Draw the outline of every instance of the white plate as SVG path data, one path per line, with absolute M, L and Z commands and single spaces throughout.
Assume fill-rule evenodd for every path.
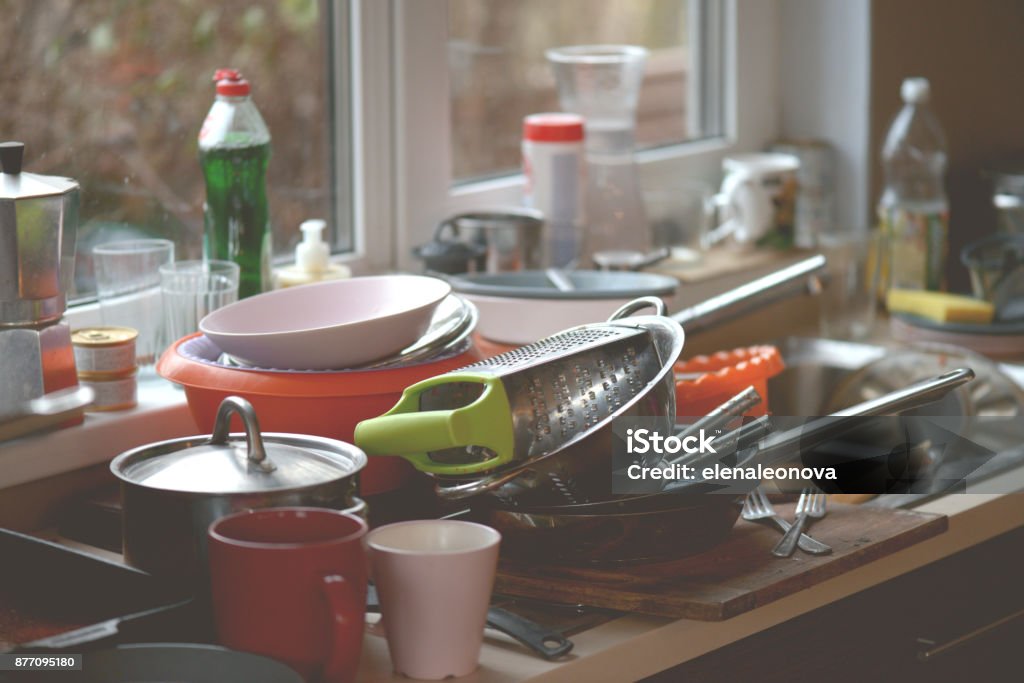
M 446 282 L 432 277 L 406 275 L 389 275 L 338 280 L 273 291 L 251 297 L 212 312 L 200 322 L 199 329 L 224 351 L 246 363 L 261 367 L 303 370 L 341 369 L 367 363 L 393 355 L 417 341 L 428 329 L 435 309 L 452 289 Z

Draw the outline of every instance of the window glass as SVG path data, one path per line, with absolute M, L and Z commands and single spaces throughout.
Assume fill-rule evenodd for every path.
M 286 253 L 298 239 L 298 223 L 313 216 L 332 220 L 329 12 L 336 11 L 327 0 L 46 0 L 7 0 L 0 29 L 0 46 L 4 67 L 0 75 L 0 127 L 4 138 L 26 142 L 25 170 L 74 177 L 82 186 L 82 199 L 76 284 L 79 297 L 92 289 L 91 247 L 100 242 L 143 235 L 174 239 L 178 258 L 201 257 L 204 187 L 197 156 L 196 137 L 215 95 L 211 76 L 217 67 L 238 67 L 252 84 L 254 100 L 272 133 L 272 151 L 268 183 L 275 252 Z M 336 248 L 350 244 L 349 226 L 334 226 Z
M 449 18 L 448 52 L 451 82 L 453 161 L 456 183 L 519 171 L 521 120 L 526 114 L 559 110 L 553 75 L 543 53 L 548 48 L 566 45 L 608 43 L 642 45 L 650 50 L 638 108 L 636 142 L 640 149 L 671 144 L 718 134 L 715 125 L 694 123 L 702 119 L 688 110 L 701 104 L 688 99 L 688 93 L 698 91 L 689 80 L 697 77 L 695 47 L 691 42 L 691 22 L 699 15 L 702 0 L 463 0 L 448 0 Z

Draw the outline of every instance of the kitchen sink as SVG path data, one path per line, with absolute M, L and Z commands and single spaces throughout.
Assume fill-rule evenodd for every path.
M 830 401 L 844 379 L 865 365 L 885 355 L 885 348 L 880 346 L 813 338 L 790 337 L 775 343 L 782 354 L 786 364 L 785 370 L 769 381 L 769 398 L 771 410 L 775 415 L 790 416 L 813 416 L 827 414 Z
M 914 488 L 918 493 L 881 496 L 874 504 L 890 506 L 909 506 L 943 492 L 943 483 L 968 477 L 968 484 L 975 486 L 980 480 L 1011 468 L 1024 465 L 1024 366 L 998 364 L 974 356 L 961 363 L 975 369 L 980 377 L 963 389 L 916 413 L 969 438 L 964 447 L 931 454 L 931 463 L 922 476 L 929 480 Z M 775 342 L 786 363 L 786 369 L 768 382 L 769 408 L 774 415 L 808 417 L 824 415 L 874 396 L 869 393 L 850 401 L 851 388 L 848 381 L 859 370 L 868 364 L 884 358 L 906 358 L 909 364 L 933 355 L 936 349 L 916 349 L 815 338 L 789 337 Z M 968 420 L 963 417 L 965 413 L 978 415 Z

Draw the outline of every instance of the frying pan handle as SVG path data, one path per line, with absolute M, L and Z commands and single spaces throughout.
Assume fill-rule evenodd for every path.
M 514 434 L 510 418 L 511 410 L 499 379 L 444 375 L 425 380 L 406 389 L 400 401 L 388 412 L 378 417 L 365 420 L 356 425 L 354 436 L 355 444 L 371 455 L 399 455 L 407 459 L 420 471 L 445 475 L 470 474 L 492 469 L 514 459 Z M 422 392 L 432 387 L 457 381 L 480 381 L 484 386 L 483 392 L 472 404 L 449 410 L 419 411 L 419 400 Z M 496 455 L 480 462 L 454 464 L 437 462 L 430 458 L 428 452 L 467 446 L 483 446 Z
M 230 420 L 232 412 L 240 416 L 243 422 L 248 448 L 248 461 L 266 472 L 271 472 L 277 468 L 267 457 L 266 452 L 262 439 L 258 420 L 254 408 L 246 399 L 236 396 L 228 396 L 220 404 L 215 420 L 213 432 L 209 440 L 209 444 L 220 445 L 226 444 L 230 435 Z
M 614 312 L 607 321 L 613 322 L 630 316 L 638 311 L 650 307 L 654 308 L 657 315 L 663 316 L 667 315 L 667 308 L 663 300 L 657 297 L 651 296 L 645 296 L 633 300 L 627 303 Z
M 976 376 L 971 368 L 959 368 L 838 412 L 812 421 L 805 425 L 770 435 L 754 447 L 752 453 L 741 464 L 755 461 L 766 467 L 793 457 L 794 447 L 807 448 L 813 447 L 838 436 L 851 428 L 851 418 L 872 416 L 893 415 L 937 401 L 954 389 L 972 380 Z
M 544 627 L 532 621 L 499 607 L 492 607 L 488 609 L 487 620 L 487 625 L 510 636 L 546 659 L 554 660 L 566 655 L 573 649 L 574 643 L 559 632 Z
M 958 368 L 926 380 L 914 383 L 901 389 L 833 414 L 837 417 L 894 414 L 939 400 L 952 390 L 974 379 L 975 373 L 971 368 Z
M 766 304 L 792 296 L 818 290 L 821 286 L 816 276 L 827 264 L 823 255 L 816 255 L 690 307 L 672 316 L 674 320 L 682 324 L 688 335 L 716 326 Z
M 748 387 L 723 403 L 703 417 L 687 427 L 677 435 L 680 440 L 697 435 L 702 431 L 709 432 L 719 431 L 735 418 L 745 413 L 762 402 L 762 398 L 753 386 Z M 683 453 L 667 460 L 667 464 L 683 464 L 698 459 L 700 455 Z

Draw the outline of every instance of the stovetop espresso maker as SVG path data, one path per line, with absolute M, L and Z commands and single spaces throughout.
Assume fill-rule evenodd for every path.
M 24 413 L 31 401 L 49 393 L 78 385 L 69 325 L 63 320 L 67 294 L 72 286 L 80 191 L 78 183 L 68 178 L 21 172 L 25 144 L 18 142 L 0 143 L 0 296 L 0 418 Z

